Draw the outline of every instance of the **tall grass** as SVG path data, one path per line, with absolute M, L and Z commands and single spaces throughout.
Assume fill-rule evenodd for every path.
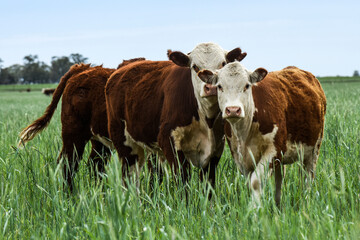
M 328 102 L 325 131 L 325 135 L 317 168 L 316 177 L 311 189 L 302 187 L 298 163 L 288 167 L 284 181 L 281 210 L 277 209 L 274 202 L 274 183 L 273 178 L 266 183 L 261 209 L 250 208 L 251 200 L 245 179 L 236 168 L 228 148 L 224 153 L 217 174 L 216 188 L 214 189 L 199 181 L 199 169 L 193 168 L 191 172 L 191 180 L 186 184 L 175 184 L 168 168 L 161 185 L 156 175 L 152 186 L 149 171 L 145 166 L 141 173 L 139 189 L 135 179 L 126 180 L 127 184 L 122 184 L 121 167 L 115 153 L 107 167 L 104 181 L 98 183 L 91 178 L 86 157 L 89 153 L 89 146 L 86 148 L 85 157 L 75 178 L 75 190 L 73 194 L 64 191 L 61 166 L 56 163 L 57 156 L 61 146 L 61 127 L 59 109 L 55 114 L 48 128 L 21 150 L 16 148 L 17 136 L 21 129 L 42 114 L 50 99 L 38 92 L 23 93 L 15 92 L 0 92 L 0 239 L 37 239 L 41 238 L 60 239 L 129 239 L 133 238 L 148 239 L 333 239 L 358 239 L 360 235 L 360 149 L 359 145 L 360 131 L 359 127 L 360 115 L 360 83 L 325 84 L 324 87 Z M 208 199 L 210 191 L 214 197 Z

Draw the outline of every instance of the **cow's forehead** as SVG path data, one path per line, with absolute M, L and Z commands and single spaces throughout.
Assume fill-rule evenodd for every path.
M 202 44 L 198 44 L 189 54 L 189 57 L 192 63 L 197 65 L 198 67 L 210 69 L 217 69 L 222 62 L 225 61 L 226 51 L 219 46 L 219 45 L 212 43 L 200 43 Z
M 223 69 L 218 70 L 218 83 L 233 85 L 233 86 L 245 84 L 249 82 L 249 75 L 248 70 L 242 66 L 239 62 L 228 63 Z

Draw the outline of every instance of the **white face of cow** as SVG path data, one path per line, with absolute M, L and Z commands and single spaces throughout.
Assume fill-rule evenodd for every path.
M 192 83 L 194 88 L 194 92 L 200 109 L 205 115 L 207 118 L 214 118 L 219 111 L 217 100 L 217 87 L 212 83 L 204 83 L 198 76 L 199 72 L 204 69 L 214 71 L 223 67 L 229 62 L 232 62 L 236 60 L 241 61 L 246 55 L 246 53 L 242 53 L 240 49 L 236 48 L 228 53 L 218 45 L 213 43 L 202 43 L 198 45 L 187 55 L 180 52 L 170 52 L 169 57 L 174 63 L 180 66 L 191 68 Z
M 245 69 L 239 62 L 235 62 L 226 65 L 226 66 L 215 73 L 206 70 L 201 72 L 198 74 L 201 79 L 206 82 L 217 82 L 216 84 L 218 91 L 218 102 L 220 109 L 222 112 L 222 117 L 232 123 L 236 122 L 247 117 L 252 118 L 255 108 L 252 96 L 252 85 L 262 80 L 267 75 L 267 71 L 261 67 L 252 72 Z

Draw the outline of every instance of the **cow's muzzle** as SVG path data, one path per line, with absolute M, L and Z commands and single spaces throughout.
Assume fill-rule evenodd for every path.
M 217 87 L 211 84 L 207 83 L 204 86 L 204 93 L 205 93 L 204 97 L 215 96 L 217 96 Z
M 230 106 L 225 108 L 225 114 L 226 118 L 240 118 L 241 116 L 241 112 L 242 114 L 241 108 L 236 106 Z

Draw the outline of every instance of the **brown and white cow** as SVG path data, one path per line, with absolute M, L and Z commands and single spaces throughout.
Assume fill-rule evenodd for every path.
M 205 172 L 209 171 L 209 180 L 213 185 L 215 180 L 215 168 L 223 152 L 224 140 L 223 125 L 213 86 L 204 83 L 197 77 L 197 72 L 204 68 L 215 70 L 221 68 L 228 62 L 242 59 L 247 55 L 238 48 L 228 52 L 217 45 L 212 43 L 204 43 L 197 46 L 187 55 L 180 52 L 168 52 L 168 56 L 173 61 L 145 61 L 132 63 L 114 72 L 109 79 L 106 86 L 106 100 L 109 124 L 109 131 L 110 137 L 118 153 L 119 158 L 123 160 L 123 167 L 124 171 L 137 163 L 142 166 L 146 158 L 144 150 L 157 154 L 163 159 L 167 160 L 175 171 L 179 171 L 177 161 L 183 166 L 181 174 L 186 181 L 189 162 L 198 167 L 203 168 Z
M 247 70 L 240 63 L 236 62 L 227 65 L 222 69 L 215 73 L 206 70 L 199 72 L 199 77 L 208 83 L 216 83 L 218 90 L 218 98 L 219 106 L 222 112 L 222 116 L 228 123 L 225 131 L 231 147 L 233 158 L 243 174 L 250 177 L 250 184 L 255 202 L 260 203 L 262 181 L 265 177 L 266 167 L 270 165 L 274 168 L 275 172 L 276 191 L 275 198 L 277 205 L 280 205 L 282 177 L 282 165 L 296 162 L 303 152 L 303 165 L 309 177 L 313 178 L 323 136 L 324 120 L 326 109 L 326 99 L 322 88 L 318 80 L 310 73 L 294 67 L 288 67 L 283 70 L 269 73 L 264 68 L 259 68 L 252 72 Z
M 90 155 L 93 171 L 104 172 L 104 164 L 108 159 L 110 155 L 110 150 L 98 141 L 99 135 L 103 138 L 108 138 L 109 136 L 107 129 L 107 119 L 104 89 L 107 79 L 116 69 L 103 68 L 102 66 L 92 67 L 88 64 L 75 64 L 70 69 L 61 79 L 59 85 L 54 91 L 52 100 L 50 104 L 43 115 L 23 130 L 20 134 L 20 140 L 19 145 L 24 144 L 32 139 L 48 125 L 51 119 L 59 101 L 62 95 L 62 108 L 61 112 L 62 134 L 63 147 L 58 158 L 58 163 L 63 156 L 67 159 L 70 167 L 64 167 L 64 175 L 71 190 L 73 189 L 72 180 L 73 176 L 77 170 L 78 166 L 83 154 L 85 146 L 91 140 L 92 147 Z M 126 60 L 117 67 L 119 68 L 134 61 L 144 60 L 144 58 Z

